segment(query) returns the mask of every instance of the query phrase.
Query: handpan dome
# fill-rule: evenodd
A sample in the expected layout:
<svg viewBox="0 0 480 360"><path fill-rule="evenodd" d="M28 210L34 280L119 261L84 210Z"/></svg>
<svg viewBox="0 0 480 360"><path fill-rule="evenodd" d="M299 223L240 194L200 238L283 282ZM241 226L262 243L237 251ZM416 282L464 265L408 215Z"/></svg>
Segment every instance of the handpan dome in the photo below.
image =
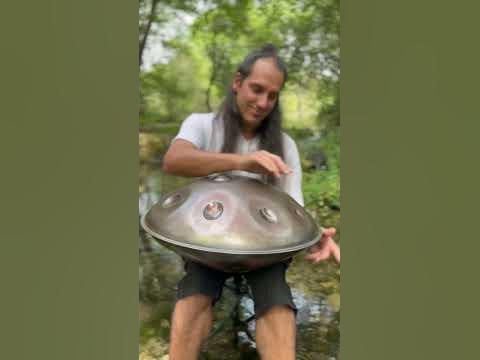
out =
<svg viewBox="0 0 480 360"><path fill-rule="evenodd" d="M240 272L247 271L288 259L298 252L313 245L320 239L321 231L308 213L290 196L274 187L250 178L223 174L217 174L197 180L166 195L145 214L141 221L142 227L152 236L163 244L187 259L199 262L210 267L229 272Z"/></svg>

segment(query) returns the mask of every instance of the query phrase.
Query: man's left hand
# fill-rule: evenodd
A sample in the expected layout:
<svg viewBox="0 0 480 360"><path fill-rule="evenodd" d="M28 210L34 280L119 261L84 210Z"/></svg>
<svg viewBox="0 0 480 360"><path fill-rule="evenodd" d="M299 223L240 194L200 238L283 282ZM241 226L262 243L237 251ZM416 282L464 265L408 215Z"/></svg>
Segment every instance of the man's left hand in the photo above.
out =
<svg viewBox="0 0 480 360"><path fill-rule="evenodd" d="M305 258L315 263L328 259L329 257L333 255L337 263L340 264L340 249L333 239L336 232L336 228L329 228L323 229L322 237L319 243L318 243L309 249L309 254Z"/></svg>

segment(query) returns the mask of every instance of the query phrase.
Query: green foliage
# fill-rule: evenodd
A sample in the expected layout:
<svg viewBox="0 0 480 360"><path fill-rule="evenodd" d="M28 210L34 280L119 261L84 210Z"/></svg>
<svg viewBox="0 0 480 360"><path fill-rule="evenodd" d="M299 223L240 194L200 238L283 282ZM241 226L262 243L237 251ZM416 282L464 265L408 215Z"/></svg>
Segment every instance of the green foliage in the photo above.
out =
<svg viewBox="0 0 480 360"><path fill-rule="evenodd" d="M303 181L303 188L305 199L305 206L308 208L314 208L318 209L329 208L327 210L340 208L340 201L339 194L340 190L339 185L339 175L338 171L332 170L324 171L322 170L304 174Z"/></svg>
<svg viewBox="0 0 480 360"><path fill-rule="evenodd" d="M314 136L315 135L312 129L311 128L301 127L290 127L283 130L294 139L300 139L298 140L309 138Z"/></svg>
<svg viewBox="0 0 480 360"><path fill-rule="evenodd" d="M174 31L169 20L186 13L195 14L193 23L182 33L178 33L167 41L162 38L162 48L173 54L165 61L142 73L141 88L142 101L141 122L181 122L189 112L205 112L217 109L230 82L236 67L248 52L268 42L277 46L289 69L289 80L280 99L284 110L286 127L307 127L316 130L338 126L339 122L338 98L339 58L339 0L254 0L236 1L214 0L197 3L193 1L167 1L141 0L140 5L140 40L145 37L153 2L158 3L153 19L154 25L149 31L156 33L166 33Z"/></svg>
<svg viewBox="0 0 480 360"><path fill-rule="evenodd" d="M205 82L202 81L207 71L206 64L198 61L194 49L179 49L172 62L167 64L156 64L150 72L142 73L140 78L144 100L147 105L142 117L140 118L141 124L156 122L178 123L186 118L191 112L201 112L207 110L205 103Z"/></svg>
<svg viewBox="0 0 480 360"><path fill-rule="evenodd" d="M338 129L330 131L323 136L320 141L302 146L300 149L304 159L306 153L320 149L327 155L327 170L316 170L312 172L304 171L303 182L303 190L305 198L305 206L319 213L321 217L327 216L330 210L340 210L340 145Z"/></svg>

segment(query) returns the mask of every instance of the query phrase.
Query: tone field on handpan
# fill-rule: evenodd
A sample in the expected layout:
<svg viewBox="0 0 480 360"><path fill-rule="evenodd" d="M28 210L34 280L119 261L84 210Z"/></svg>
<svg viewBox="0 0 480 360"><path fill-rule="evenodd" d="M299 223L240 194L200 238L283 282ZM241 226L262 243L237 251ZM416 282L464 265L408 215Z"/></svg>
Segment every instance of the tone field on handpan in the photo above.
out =
<svg viewBox="0 0 480 360"><path fill-rule="evenodd" d="M232 272L243 272L288 259L300 251L313 245L320 239L321 231L312 218L293 198L272 186L250 178L225 174L218 174L197 180L166 195L146 213L141 222L145 230L158 241L184 257L221 270Z"/></svg>

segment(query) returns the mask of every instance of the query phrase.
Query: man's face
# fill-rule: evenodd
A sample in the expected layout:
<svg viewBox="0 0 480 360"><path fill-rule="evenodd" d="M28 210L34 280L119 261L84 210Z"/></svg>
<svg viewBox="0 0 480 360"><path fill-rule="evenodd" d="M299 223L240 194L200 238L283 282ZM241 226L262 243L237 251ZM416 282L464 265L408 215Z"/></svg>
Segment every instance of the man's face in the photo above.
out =
<svg viewBox="0 0 480 360"><path fill-rule="evenodd" d="M277 102L279 93L283 85L284 78L283 74L277 67L273 59L265 58L256 61L253 66L250 75L242 80L240 74L236 74L233 84L233 90L236 91L236 102L243 119L243 127L248 131L256 130L262 121L272 110Z"/></svg>

